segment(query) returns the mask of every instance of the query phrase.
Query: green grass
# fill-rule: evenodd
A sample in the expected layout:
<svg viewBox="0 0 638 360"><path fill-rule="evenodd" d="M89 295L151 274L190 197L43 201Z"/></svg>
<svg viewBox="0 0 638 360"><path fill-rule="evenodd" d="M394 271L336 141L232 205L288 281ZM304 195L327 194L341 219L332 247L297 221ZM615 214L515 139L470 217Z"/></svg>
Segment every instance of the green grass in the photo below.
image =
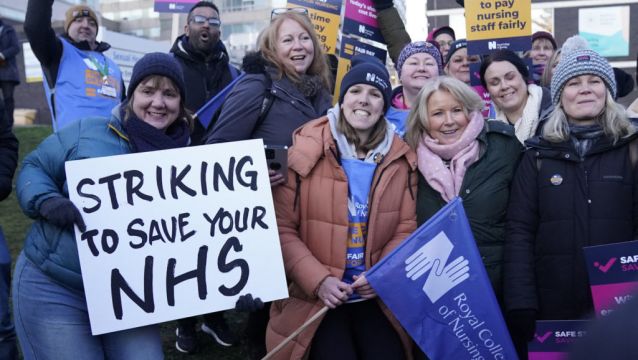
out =
<svg viewBox="0 0 638 360"><path fill-rule="evenodd" d="M214 343L212 339L202 332L198 332L199 350L195 355L185 355L177 351L174 346L176 322L171 322L161 325L163 343L166 359L188 359L192 360L207 359L231 360L248 358L240 347L224 348ZM17 203L15 191L4 201L0 202L0 224L3 228L14 262L22 248L25 235L31 222L22 212ZM16 127L14 131L20 142L20 164L25 155L32 151L43 139L51 133L51 126L31 126L29 127ZM231 313L228 316L231 328L241 334L245 321L245 316Z"/></svg>

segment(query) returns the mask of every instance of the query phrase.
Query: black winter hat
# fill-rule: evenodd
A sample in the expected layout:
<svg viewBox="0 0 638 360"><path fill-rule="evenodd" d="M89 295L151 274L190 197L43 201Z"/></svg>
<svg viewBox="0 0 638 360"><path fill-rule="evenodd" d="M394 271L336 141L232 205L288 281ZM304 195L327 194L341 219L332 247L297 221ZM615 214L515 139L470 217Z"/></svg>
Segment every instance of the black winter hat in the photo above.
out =
<svg viewBox="0 0 638 360"><path fill-rule="evenodd" d="M147 77L151 75L158 75L167 77L172 80L179 90L182 101L185 99L185 84L182 69L174 57L165 53L156 52L146 54L139 60L135 64L133 68L132 74L127 91L127 97L129 100L136 87Z"/></svg>
<svg viewBox="0 0 638 360"><path fill-rule="evenodd" d="M384 113L390 105L391 94L392 90L388 71L380 60L372 56L360 54L351 58L351 68L342 79L340 89L339 104L342 104L345 94L350 87L359 84L367 84L376 87L383 94L384 104Z"/></svg>
<svg viewBox="0 0 638 360"><path fill-rule="evenodd" d="M634 81L630 75L626 72L618 68L613 68L615 79L616 77L617 94L617 98L621 98L627 96L633 91L634 87Z"/></svg>

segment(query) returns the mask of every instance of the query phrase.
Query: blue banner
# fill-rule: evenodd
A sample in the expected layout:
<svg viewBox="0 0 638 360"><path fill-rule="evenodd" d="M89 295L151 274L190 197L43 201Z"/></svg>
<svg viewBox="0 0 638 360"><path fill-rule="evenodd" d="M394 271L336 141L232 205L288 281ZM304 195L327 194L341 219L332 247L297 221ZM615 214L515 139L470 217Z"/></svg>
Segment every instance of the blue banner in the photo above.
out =
<svg viewBox="0 0 638 360"><path fill-rule="evenodd" d="M366 277L371 285L407 331L430 359L518 359L477 248L460 199L457 197L421 226L390 254L368 271Z"/></svg>
<svg viewBox="0 0 638 360"><path fill-rule="evenodd" d="M234 80L218 93L198 110L195 114L195 116L200 123L204 129L207 129L211 121L214 114L221 106L224 102L227 96L233 88L236 83L245 76L245 73L242 73L234 79Z"/></svg>

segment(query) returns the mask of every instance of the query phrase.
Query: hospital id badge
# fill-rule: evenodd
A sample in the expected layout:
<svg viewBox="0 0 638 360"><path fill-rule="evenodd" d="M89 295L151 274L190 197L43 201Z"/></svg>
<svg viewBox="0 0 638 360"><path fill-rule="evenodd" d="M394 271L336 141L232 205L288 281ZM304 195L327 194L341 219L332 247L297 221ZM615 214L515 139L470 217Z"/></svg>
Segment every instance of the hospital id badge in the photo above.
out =
<svg viewBox="0 0 638 360"><path fill-rule="evenodd" d="M115 88L114 87L107 84L103 84L101 88L101 93L102 95L114 98L118 97L117 96L117 92Z"/></svg>

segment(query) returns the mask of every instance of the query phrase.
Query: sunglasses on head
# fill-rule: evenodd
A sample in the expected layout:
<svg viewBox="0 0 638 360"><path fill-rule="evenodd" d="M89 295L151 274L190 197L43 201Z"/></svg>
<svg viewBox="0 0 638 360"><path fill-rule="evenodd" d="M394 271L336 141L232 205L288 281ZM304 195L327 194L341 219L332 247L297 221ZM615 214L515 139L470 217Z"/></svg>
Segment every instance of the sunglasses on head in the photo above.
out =
<svg viewBox="0 0 638 360"><path fill-rule="evenodd" d="M271 20L274 20L274 18L285 13L296 13L308 16L308 9L306 8L298 7L294 7L292 8L276 8L271 11Z"/></svg>
<svg viewBox="0 0 638 360"><path fill-rule="evenodd" d="M83 10L76 10L72 12L72 16L73 18L82 17L89 17L90 15L90 11L86 9L81 9Z"/></svg>
<svg viewBox="0 0 638 360"><path fill-rule="evenodd" d="M221 24L221 20L218 18L208 18L204 16L199 15L195 15L191 18L191 22L201 25L207 22L211 26L215 27L219 27Z"/></svg>

